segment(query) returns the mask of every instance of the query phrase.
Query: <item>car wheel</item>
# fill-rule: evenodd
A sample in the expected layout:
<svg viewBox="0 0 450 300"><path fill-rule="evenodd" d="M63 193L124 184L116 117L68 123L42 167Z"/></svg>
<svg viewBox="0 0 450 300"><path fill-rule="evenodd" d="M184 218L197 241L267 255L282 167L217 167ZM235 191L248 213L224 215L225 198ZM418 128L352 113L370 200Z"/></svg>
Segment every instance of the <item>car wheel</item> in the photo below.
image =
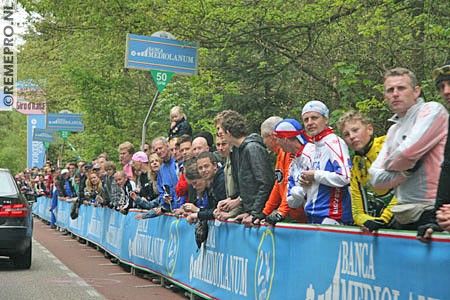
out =
<svg viewBox="0 0 450 300"><path fill-rule="evenodd" d="M30 242L30 245L25 252L21 255L17 255L13 257L12 257L14 264L17 269L28 269L31 267L32 253L32 247Z"/></svg>

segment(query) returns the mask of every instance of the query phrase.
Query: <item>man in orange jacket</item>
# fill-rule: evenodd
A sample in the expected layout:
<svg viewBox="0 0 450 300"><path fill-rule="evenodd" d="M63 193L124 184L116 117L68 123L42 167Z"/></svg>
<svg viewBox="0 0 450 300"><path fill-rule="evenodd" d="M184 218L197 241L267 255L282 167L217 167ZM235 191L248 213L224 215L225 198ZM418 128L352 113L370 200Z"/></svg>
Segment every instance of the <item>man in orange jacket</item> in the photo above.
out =
<svg viewBox="0 0 450 300"><path fill-rule="evenodd" d="M297 209L290 208L286 200L287 195L289 168L292 160L295 156L295 153L285 152L277 143L277 139L274 133L275 126L282 121L282 118L274 116L265 120L261 125L261 135L265 144L269 150L273 152L277 155L276 160L275 171L276 179L270 195L263 210L263 214L265 215L265 222L274 225L278 222L285 220L287 217L289 221L302 223L306 223L306 216L302 206Z"/></svg>

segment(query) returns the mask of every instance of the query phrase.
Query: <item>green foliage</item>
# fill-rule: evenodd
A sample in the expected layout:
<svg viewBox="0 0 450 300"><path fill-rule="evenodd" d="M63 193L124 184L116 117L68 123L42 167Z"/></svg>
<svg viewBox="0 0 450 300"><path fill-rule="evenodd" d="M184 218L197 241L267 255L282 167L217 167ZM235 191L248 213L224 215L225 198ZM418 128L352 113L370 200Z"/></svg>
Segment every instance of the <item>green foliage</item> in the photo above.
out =
<svg viewBox="0 0 450 300"><path fill-rule="evenodd" d="M0 140L0 167L9 169L16 174L26 168L26 160L27 156L26 149L27 132L26 127L27 125L26 116L15 112L0 112L0 136L2 137Z"/></svg>
<svg viewBox="0 0 450 300"><path fill-rule="evenodd" d="M137 146L141 141L142 124L156 91L150 72L124 69L125 37L127 32L145 35L161 30L169 31L180 40L197 41L201 44L199 59L199 75L190 77L175 75L158 99L152 113L146 134L148 140L168 133L170 108L176 105L183 106L194 131L207 130L214 132L213 119L216 113L224 109L235 109L247 117L251 130L258 132L260 123L272 114L300 119L302 105L313 99L320 99L328 105L331 111L331 123L335 122L342 111L352 108L361 110L371 115L378 135L387 129L390 113L383 101L382 80L385 70L397 66L407 67L415 71L421 81L427 100L435 100L439 98L430 76L431 69L449 59L450 7L445 1L420 0L414 1L377 0L364 1L248 0L223 1L219 0L190 0L82 1L24 0L20 3L30 12L35 12L30 19L33 29L24 37L26 41L19 55L19 79L45 80L45 93L50 113L65 109L84 114L85 132L73 134L68 138L84 159L91 159L101 152L106 152L116 159L118 145L128 139ZM74 159L73 152L66 148L64 160ZM51 146L50 156L58 155Z"/></svg>

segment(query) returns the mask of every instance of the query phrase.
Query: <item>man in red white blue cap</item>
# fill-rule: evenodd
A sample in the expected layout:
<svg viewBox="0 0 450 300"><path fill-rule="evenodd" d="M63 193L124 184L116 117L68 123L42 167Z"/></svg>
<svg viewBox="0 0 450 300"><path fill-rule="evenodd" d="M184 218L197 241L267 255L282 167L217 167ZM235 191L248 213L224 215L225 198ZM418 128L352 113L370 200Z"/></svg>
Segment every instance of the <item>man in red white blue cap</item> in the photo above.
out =
<svg viewBox="0 0 450 300"><path fill-rule="evenodd" d="M312 167L308 170L302 170L299 181L307 196L307 200L305 206L305 210L309 223L334 225L351 224L353 220L352 216L350 194L349 190L351 162L347 146L344 141L335 134L329 124L329 111L326 105L320 101L315 100L309 102L303 107L302 114L303 121L307 135L311 137L312 141L315 145L315 150L311 153Z"/></svg>
<svg viewBox="0 0 450 300"><path fill-rule="evenodd" d="M277 139L277 143L284 151L293 155L293 160L289 165L287 171L289 175L288 177L285 194L286 204L291 208L291 212L298 214L301 212L303 218L306 216L304 210L303 205L305 201L305 197L303 189L299 184L298 180L296 180L301 172L301 170L307 168L306 164L311 161L301 157L306 148L307 152L311 152L311 149L314 149L314 144L308 143L308 139L302 126L296 119L284 119L277 124L274 129L274 134ZM307 220L303 219L300 221L304 222Z"/></svg>

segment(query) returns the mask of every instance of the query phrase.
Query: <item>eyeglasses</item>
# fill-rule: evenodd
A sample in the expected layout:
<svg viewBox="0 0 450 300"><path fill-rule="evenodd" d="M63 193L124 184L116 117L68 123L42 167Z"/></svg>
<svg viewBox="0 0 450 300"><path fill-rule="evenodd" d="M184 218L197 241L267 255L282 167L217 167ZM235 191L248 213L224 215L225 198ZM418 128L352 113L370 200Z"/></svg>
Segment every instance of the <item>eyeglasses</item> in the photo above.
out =
<svg viewBox="0 0 450 300"><path fill-rule="evenodd" d="M432 76L433 80L436 80L439 76L441 74L446 75L450 75L450 65L446 65L436 69L432 72Z"/></svg>

